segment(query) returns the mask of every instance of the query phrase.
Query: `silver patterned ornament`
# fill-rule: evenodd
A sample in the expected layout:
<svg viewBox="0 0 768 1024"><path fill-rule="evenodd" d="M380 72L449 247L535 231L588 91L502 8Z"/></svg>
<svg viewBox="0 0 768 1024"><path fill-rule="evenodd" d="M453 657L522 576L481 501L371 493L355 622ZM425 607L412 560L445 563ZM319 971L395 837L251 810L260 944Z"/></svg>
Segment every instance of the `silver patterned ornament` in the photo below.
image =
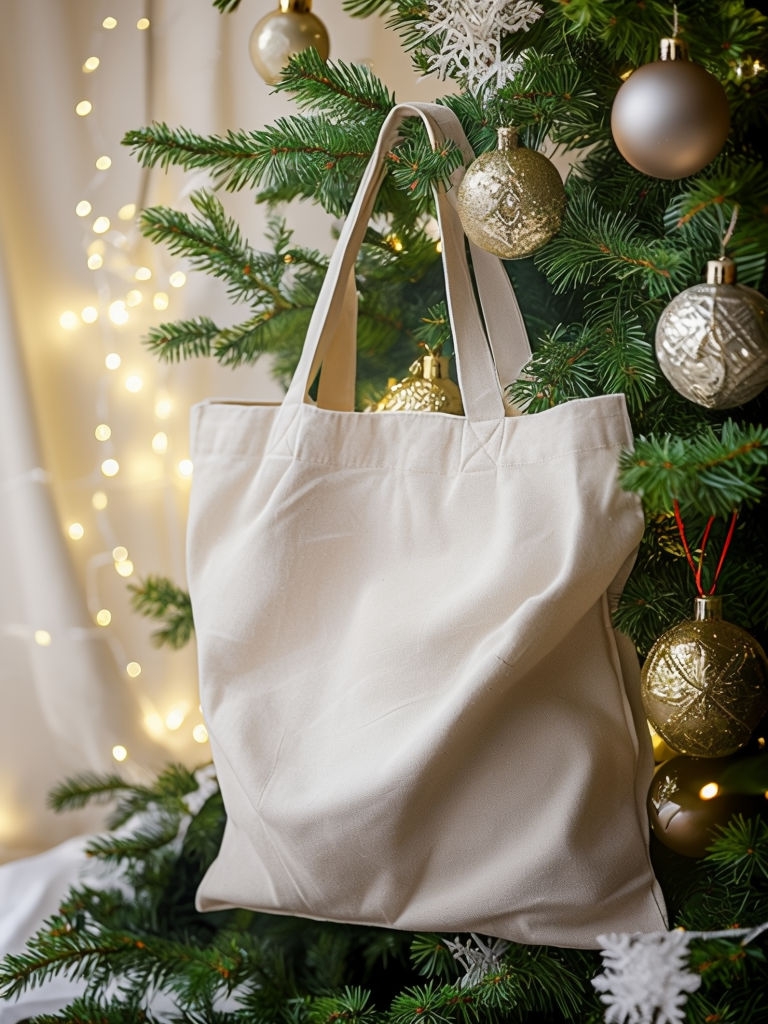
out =
<svg viewBox="0 0 768 1024"><path fill-rule="evenodd" d="M646 717L655 731L673 751L695 757L714 758L728 756L746 745L768 708L768 658L759 643L744 629L722 618L722 599L713 595L696 598L694 619L684 621L663 634L651 649L641 670L641 695Z"/></svg>
<svg viewBox="0 0 768 1024"><path fill-rule="evenodd" d="M498 149L479 155L468 167L457 191L457 206L464 232L473 243L501 258L515 259L527 256L550 240L560 228L565 207L566 195L560 174L552 162L538 151L518 146L516 129L502 126L498 131Z"/></svg>
<svg viewBox="0 0 768 1024"><path fill-rule="evenodd" d="M311 12L312 0L279 0L278 9L270 12L258 21L251 34L249 42L249 53L255 69L268 84L276 84L280 79L283 69L292 55L313 47L324 61L328 58L330 47L326 26Z"/></svg>
<svg viewBox="0 0 768 1024"><path fill-rule="evenodd" d="M689 60L684 42L675 38L661 39L660 59L635 70L618 89L611 111L611 130L618 149L627 162L646 175L669 180L679 179L696 173L714 159L722 148L730 130L730 115L727 97L719 80L699 65Z"/></svg>
<svg viewBox="0 0 768 1024"><path fill-rule="evenodd" d="M674 298L663 311L657 324L655 339L656 354L660 368L675 390L691 401L708 408L723 409L741 405L758 395L768 383L768 299L753 289L736 284L735 264L730 258L708 261L706 282L687 289Z"/></svg>

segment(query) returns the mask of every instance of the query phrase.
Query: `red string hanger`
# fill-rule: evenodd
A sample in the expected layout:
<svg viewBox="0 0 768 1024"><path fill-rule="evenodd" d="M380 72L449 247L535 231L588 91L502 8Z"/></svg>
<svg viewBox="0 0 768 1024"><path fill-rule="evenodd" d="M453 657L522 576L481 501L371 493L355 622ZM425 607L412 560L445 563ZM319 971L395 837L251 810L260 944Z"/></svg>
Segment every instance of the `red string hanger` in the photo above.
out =
<svg viewBox="0 0 768 1024"><path fill-rule="evenodd" d="M718 579L734 534L739 510L734 509L731 515L729 525L714 573L710 589L705 593L702 582L702 575L705 555L713 524L716 516L709 516L701 540L699 551L698 564L694 559L686 534L683 520L680 509L679 503L676 498L673 502L675 518L678 530L688 563L693 573L698 596L702 597L714 595Z"/></svg>

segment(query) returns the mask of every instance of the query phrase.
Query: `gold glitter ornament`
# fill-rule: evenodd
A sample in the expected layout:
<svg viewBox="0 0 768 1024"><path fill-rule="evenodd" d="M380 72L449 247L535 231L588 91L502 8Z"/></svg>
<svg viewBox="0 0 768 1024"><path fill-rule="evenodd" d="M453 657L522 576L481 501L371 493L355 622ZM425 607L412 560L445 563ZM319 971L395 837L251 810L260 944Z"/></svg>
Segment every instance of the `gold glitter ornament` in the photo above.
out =
<svg viewBox="0 0 768 1024"><path fill-rule="evenodd" d="M255 69L268 84L276 84L280 79L282 72L290 57L299 52L313 47L323 60L327 59L330 49L329 37L325 25L311 12L312 0L279 0L278 9L269 13L259 20L252 31L249 42L249 53Z"/></svg>
<svg viewBox="0 0 768 1024"><path fill-rule="evenodd" d="M732 259L725 257L708 261L706 282L688 288L673 299L662 312L656 328L655 349L660 368L675 390L691 401L708 408L723 409L743 404L759 394L768 384L768 300L759 291L736 284L736 268Z"/></svg>
<svg viewBox="0 0 768 1024"><path fill-rule="evenodd" d="M667 180L676 180L696 173L713 160L722 149L730 129L730 115L727 97L719 80L699 65L689 60L686 45L678 38L663 38L661 42L660 59L635 70L620 87L615 97L611 113L611 130L618 149L628 163L646 175Z"/></svg>
<svg viewBox="0 0 768 1024"><path fill-rule="evenodd" d="M391 384L385 394L375 405L374 411L433 411L461 415L463 411L462 401L458 387L449 375L449 358L438 354L428 353L417 360L409 367L410 375L400 381Z"/></svg>
<svg viewBox="0 0 768 1024"><path fill-rule="evenodd" d="M560 175L551 160L535 150L518 146L516 129L502 126L498 131L498 146L496 150L480 154L468 167L457 191L457 207L464 231L473 243L501 258L514 259L526 257L549 241L560 229L567 196Z"/></svg>
<svg viewBox="0 0 768 1024"><path fill-rule="evenodd" d="M725 757L745 746L768 708L768 658L760 645L746 630L722 618L722 598L706 595L696 598L694 619L684 621L663 634L652 647L641 670L641 695L646 716L655 731L673 751L699 758Z"/></svg>

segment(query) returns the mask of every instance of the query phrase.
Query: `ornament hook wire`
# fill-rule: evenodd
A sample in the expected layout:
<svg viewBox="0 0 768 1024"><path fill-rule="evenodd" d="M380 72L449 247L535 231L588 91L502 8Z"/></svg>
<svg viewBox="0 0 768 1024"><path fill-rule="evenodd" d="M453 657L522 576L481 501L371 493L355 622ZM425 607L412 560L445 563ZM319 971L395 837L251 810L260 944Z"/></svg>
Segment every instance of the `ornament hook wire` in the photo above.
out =
<svg viewBox="0 0 768 1024"><path fill-rule="evenodd" d="M721 258L725 257L727 247L729 244L734 233L740 210L739 204L735 202L729 224L725 232L721 242Z"/></svg>

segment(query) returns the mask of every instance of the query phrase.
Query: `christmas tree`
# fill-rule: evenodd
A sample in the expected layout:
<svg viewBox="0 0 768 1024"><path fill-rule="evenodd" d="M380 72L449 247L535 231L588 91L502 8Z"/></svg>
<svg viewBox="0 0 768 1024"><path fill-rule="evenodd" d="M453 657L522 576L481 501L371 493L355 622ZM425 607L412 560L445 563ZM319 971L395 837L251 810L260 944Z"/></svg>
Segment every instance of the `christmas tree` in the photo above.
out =
<svg viewBox="0 0 768 1024"><path fill-rule="evenodd" d="M623 486L641 495L648 525L615 622L633 640L641 660L673 643L668 630L690 618L694 596L726 595L725 617L759 645L768 642L765 385L768 224L766 24L756 4L606 0L475 0L343 0L349 14L386 17L420 72L434 76L436 95L458 115L476 155L496 151L498 127L515 126L521 146L569 158L565 209L555 231L531 253L505 263L519 297L535 354L509 395L526 416L580 397L623 392L637 440L620 464ZM656 743L666 783L693 784L694 804L678 817L684 827L671 845L653 839L652 850L674 930L669 935L607 938L604 953L509 944L476 936L415 935L234 911L199 914L193 909L196 886L218 849L225 813L213 772L172 766L151 786L132 785L118 776L84 776L62 783L51 798L61 811L104 799L115 803L108 833L90 841L90 854L107 868L104 886L75 888L22 954L4 959L0 980L6 998L62 972L87 982L85 994L67 1009L39 1021L330 1022L489 1021L756 1022L768 1019L764 922L768 922L768 826L763 808L768 776L762 723L752 722L735 755L714 721L696 733L705 750L692 746L688 727L660 715ZM142 232L198 270L222 279L243 319L225 329L206 317L158 325L146 342L161 359L212 358L232 367L268 356L280 382L290 378L328 261L322 253L295 245L278 211L282 202L318 202L332 218L343 218L394 97L369 69L321 57L312 48L292 56L276 87L296 100L297 113L268 127L207 138L165 123L137 128L124 140L143 164L209 170L216 186L193 194L194 214L159 207L142 211ZM404 127L357 268L360 299L358 407L376 404L391 378L403 378L420 351L447 351L450 338L432 216L432 186L445 181L462 159L455 146L433 151L416 122ZM661 39L683 39L691 61L726 97L729 120L719 138L713 105L708 108L692 164L678 165L685 120L662 146L645 141L636 121L613 108L620 90L646 65L671 110L687 89L656 66ZM188 595L174 581L152 577L133 588L136 610L158 621L158 642L182 646L194 632ZM227 214L219 194L247 188L274 208L268 237L254 248ZM681 326L699 321L735 272L741 290L698 340L698 358L686 361ZM660 787L655 804L658 819L670 794ZM738 367L739 344L749 353L746 374ZM700 290L710 261L719 277ZM225 16L240 0L214 0ZM710 774L695 775L704 754ZM723 351L707 354L714 335Z"/></svg>

